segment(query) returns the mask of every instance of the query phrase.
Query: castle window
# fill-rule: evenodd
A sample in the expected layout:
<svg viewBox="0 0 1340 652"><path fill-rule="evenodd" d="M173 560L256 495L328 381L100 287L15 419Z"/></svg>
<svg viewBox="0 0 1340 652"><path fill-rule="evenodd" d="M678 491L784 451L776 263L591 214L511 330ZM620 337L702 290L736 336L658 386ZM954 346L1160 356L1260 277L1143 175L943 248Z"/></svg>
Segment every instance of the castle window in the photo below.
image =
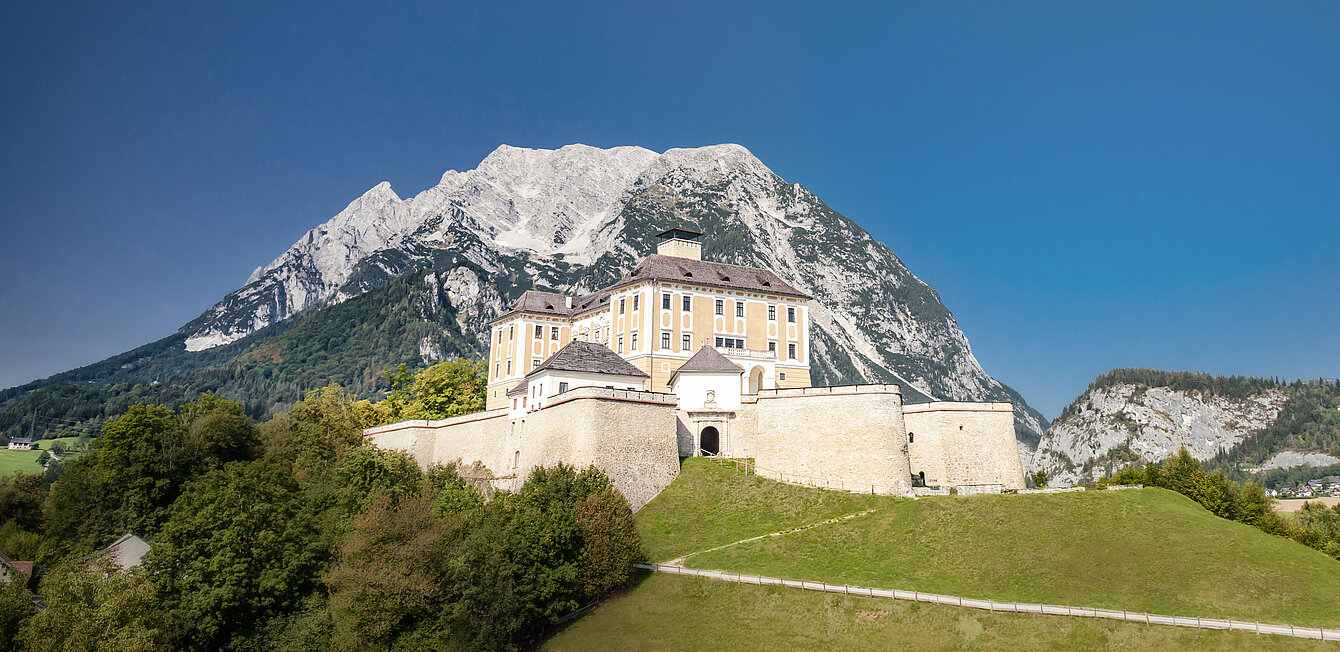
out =
<svg viewBox="0 0 1340 652"><path fill-rule="evenodd" d="M626 303L626 299L621 298L619 304L619 310L621 314L625 313Z"/></svg>
<svg viewBox="0 0 1340 652"><path fill-rule="evenodd" d="M509 376L512 372L512 361L508 359L507 364L507 373Z"/></svg>
<svg viewBox="0 0 1340 652"><path fill-rule="evenodd" d="M715 302L715 315L724 315L724 301L718 298Z"/></svg>
<svg viewBox="0 0 1340 652"><path fill-rule="evenodd" d="M502 332L500 328L497 332L497 343L501 345L502 339Z"/></svg>
<svg viewBox="0 0 1340 652"><path fill-rule="evenodd" d="M662 309L670 310L671 304L671 295L668 293L662 293Z"/></svg>
<svg viewBox="0 0 1340 652"><path fill-rule="evenodd" d="M559 327L555 326L551 328L551 340L558 340L560 331Z"/></svg>
<svg viewBox="0 0 1340 652"><path fill-rule="evenodd" d="M536 358L532 360L532 370L540 365L541 360L537 358Z"/></svg>
<svg viewBox="0 0 1340 652"><path fill-rule="evenodd" d="M559 393L563 393L568 391L568 382L559 382Z"/></svg>
<svg viewBox="0 0 1340 652"><path fill-rule="evenodd" d="M536 325L534 328L534 338L538 339L543 337L543 325Z"/></svg>
<svg viewBox="0 0 1340 652"><path fill-rule="evenodd" d="M634 295L633 300L633 309L638 311L639 305L640 294Z"/></svg>
<svg viewBox="0 0 1340 652"><path fill-rule="evenodd" d="M792 343L793 344L788 344L788 358L793 360L796 359L796 345Z"/></svg>
<svg viewBox="0 0 1340 652"><path fill-rule="evenodd" d="M771 353L775 354L776 352L776 342L770 342L772 341L768 342L768 352Z"/></svg>
<svg viewBox="0 0 1340 652"><path fill-rule="evenodd" d="M691 336L688 334L682 334L681 350L686 351L690 349L691 345Z"/></svg>
<svg viewBox="0 0 1340 652"><path fill-rule="evenodd" d="M514 338L514 332L515 326L509 326L508 337L509 341L510 340Z"/></svg>
<svg viewBox="0 0 1340 652"><path fill-rule="evenodd" d="M496 378L500 375L501 369L501 364L499 363L495 363L494 377Z"/></svg>
<svg viewBox="0 0 1340 652"><path fill-rule="evenodd" d="M623 353L623 337L621 334L617 339L617 352L621 354Z"/></svg>
<svg viewBox="0 0 1340 652"><path fill-rule="evenodd" d="M631 337L630 351L638 351L638 333L634 332Z"/></svg>
<svg viewBox="0 0 1340 652"><path fill-rule="evenodd" d="M745 304L741 301L736 301L736 317L744 317L744 312Z"/></svg>
<svg viewBox="0 0 1340 652"><path fill-rule="evenodd" d="M779 380L783 380L782 381L786 380L786 372L779 372Z"/></svg>
<svg viewBox="0 0 1340 652"><path fill-rule="evenodd" d="M914 439L914 433L910 432L908 434L908 441L909 443L913 443Z"/></svg>
<svg viewBox="0 0 1340 652"><path fill-rule="evenodd" d="M661 338L660 349L670 349L670 337L671 337L669 332L661 332Z"/></svg>
<svg viewBox="0 0 1340 652"><path fill-rule="evenodd" d="M770 305L768 307L768 321L776 321L776 306Z"/></svg>
<svg viewBox="0 0 1340 652"><path fill-rule="evenodd" d="M719 337L715 337L715 346L719 348L724 346L723 345L723 338Z"/></svg>
<svg viewBox="0 0 1340 652"><path fill-rule="evenodd" d="M795 308L791 307L788 307L787 312L787 322L793 323L796 321L795 316Z"/></svg>
<svg viewBox="0 0 1340 652"><path fill-rule="evenodd" d="M682 299L682 310L687 311L691 311L691 297L686 295Z"/></svg>

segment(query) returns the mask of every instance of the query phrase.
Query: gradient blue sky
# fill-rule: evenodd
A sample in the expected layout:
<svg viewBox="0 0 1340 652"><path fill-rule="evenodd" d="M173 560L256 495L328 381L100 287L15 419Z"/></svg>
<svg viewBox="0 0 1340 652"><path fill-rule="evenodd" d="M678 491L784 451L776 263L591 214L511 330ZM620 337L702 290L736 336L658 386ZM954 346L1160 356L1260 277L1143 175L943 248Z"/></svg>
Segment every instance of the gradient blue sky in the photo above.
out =
<svg viewBox="0 0 1340 652"><path fill-rule="evenodd" d="M984 368L1052 417L1098 374L1118 365L1293 377L1340 376L1340 16L1337 2L936 2L837 11L784 3L526 4L379 6L337 3L26 3L7 8L0 32L0 344L0 386L13 385L94 361L169 334L244 282L249 273L382 179L406 197L434 184L445 169L470 169L496 146L639 145L658 150L726 142L742 143L788 181L800 182L890 246L953 310Z"/></svg>

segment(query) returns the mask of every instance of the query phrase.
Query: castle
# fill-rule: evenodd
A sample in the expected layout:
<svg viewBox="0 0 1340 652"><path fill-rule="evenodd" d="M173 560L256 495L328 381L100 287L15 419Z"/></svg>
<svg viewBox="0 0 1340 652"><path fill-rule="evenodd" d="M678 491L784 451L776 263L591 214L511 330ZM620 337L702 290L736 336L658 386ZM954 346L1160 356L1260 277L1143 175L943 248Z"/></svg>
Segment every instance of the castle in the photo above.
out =
<svg viewBox="0 0 1340 652"><path fill-rule="evenodd" d="M676 477L681 457L704 455L754 459L760 472L784 480L854 491L902 495L959 492L996 492L1024 487L1024 474L1014 435L1013 407L1010 403L935 402L904 405L898 385L810 386L809 297L770 271L701 260L700 232L678 227L660 234L658 249L612 286L581 297L529 290L491 324L486 407L483 412L437 421L410 421L369 429L365 434L375 445L410 452L422 466L453 462L482 464L502 486L517 486L530 468L564 462L581 467L592 463L608 474L637 510Z"/></svg>

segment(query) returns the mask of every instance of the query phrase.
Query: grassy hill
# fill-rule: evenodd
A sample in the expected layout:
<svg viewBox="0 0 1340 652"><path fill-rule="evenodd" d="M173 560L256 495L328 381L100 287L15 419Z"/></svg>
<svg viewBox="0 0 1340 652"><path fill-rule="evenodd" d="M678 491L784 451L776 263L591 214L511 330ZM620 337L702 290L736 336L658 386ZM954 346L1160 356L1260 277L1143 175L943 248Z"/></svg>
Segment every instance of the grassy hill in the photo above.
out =
<svg viewBox="0 0 1340 652"><path fill-rule="evenodd" d="M663 560L757 536L874 508L868 515L690 556L686 566L889 588L912 589L975 597L1265 621L1310 626L1340 627L1339 563L1305 546L1218 518L1179 494L1158 489L1040 495L948 497L913 500L854 495L783 485L690 458L675 483L638 513L636 520L650 558ZM653 648L690 649L719 645L791 648L837 645L871 649L910 639L996 648L1036 641L1056 648L1127 647L1181 647L1227 649L1282 645L1295 650L1307 642L1055 617L983 613L932 606L816 594L790 589L736 586L696 579L652 575L622 597L607 603L547 641L549 649Z"/></svg>
<svg viewBox="0 0 1340 652"><path fill-rule="evenodd" d="M629 594L607 602L542 643L539 649L557 652L604 650L791 650L802 652L821 650L881 651L904 649L923 651L948 650L1220 650L1225 651L1334 650L1334 643L1234 632L1200 630L1082 618L1003 613L779 588L741 585L689 577L658 574L645 577Z"/></svg>

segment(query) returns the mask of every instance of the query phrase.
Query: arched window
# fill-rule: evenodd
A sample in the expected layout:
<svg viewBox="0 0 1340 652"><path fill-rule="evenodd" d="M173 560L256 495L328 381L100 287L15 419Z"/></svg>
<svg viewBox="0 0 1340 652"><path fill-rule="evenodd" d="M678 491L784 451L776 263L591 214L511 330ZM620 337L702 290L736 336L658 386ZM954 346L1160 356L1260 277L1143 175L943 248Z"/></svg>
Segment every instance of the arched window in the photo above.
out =
<svg viewBox="0 0 1340 652"><path fill-rule="evenodd" d="M908 434L908 442L911 443L914 441L914 433L910 432Z"/></svg>

